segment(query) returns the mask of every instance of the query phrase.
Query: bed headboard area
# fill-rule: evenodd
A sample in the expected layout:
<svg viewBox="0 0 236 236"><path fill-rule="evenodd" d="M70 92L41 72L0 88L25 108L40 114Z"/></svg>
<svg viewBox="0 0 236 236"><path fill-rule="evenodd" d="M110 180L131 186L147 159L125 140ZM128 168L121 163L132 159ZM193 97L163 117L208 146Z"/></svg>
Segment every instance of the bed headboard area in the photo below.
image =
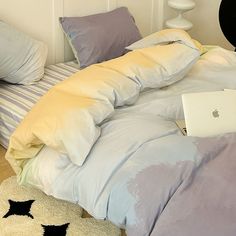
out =
<svg viewBox="0 0 236 236"><path fill-rule="evenodd" d="M122 6L126 6L134 17L137 25L142 35L144 36L161 29L163 24L163 0L141 0L137 1L133 0L56 0L6 0L1 0L0 15L0 19L16 27L20 30L32 36L33 37L46 43L49 49L48 53L47 64L53 64L59 62L67 61L73 59L73 55L66 39L65 38L60 26L58 18L64 16L82 16L109 11Z"/></svg>

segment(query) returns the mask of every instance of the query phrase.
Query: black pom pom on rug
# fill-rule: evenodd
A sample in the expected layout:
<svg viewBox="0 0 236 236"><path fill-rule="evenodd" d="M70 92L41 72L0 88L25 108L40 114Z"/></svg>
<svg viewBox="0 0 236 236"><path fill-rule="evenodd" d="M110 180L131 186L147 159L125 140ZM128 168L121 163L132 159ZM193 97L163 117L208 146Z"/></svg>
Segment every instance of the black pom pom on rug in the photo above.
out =
<svg viewBox="0 0 236 236"><path fill-rule="evenodd" d="M121 234L120 230L109 222L98 220L91 218L82 218L82 208L78 205L73 204L65 201L59 200L45 194L38 190L29 187L19 186L16 181L16 177L10 177L0 185L0 236L15 236L19 235L24 236L81 236L117 236Z"/></svg>

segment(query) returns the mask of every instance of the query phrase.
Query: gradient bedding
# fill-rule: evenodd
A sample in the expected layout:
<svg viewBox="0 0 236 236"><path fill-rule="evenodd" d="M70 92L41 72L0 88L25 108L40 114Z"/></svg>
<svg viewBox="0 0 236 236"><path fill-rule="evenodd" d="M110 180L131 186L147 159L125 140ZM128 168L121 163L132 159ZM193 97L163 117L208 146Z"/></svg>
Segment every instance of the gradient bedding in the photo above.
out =
<svg viewBox="0 0 236 236"><path fill-rule="evenodd" d="M145 77L147 71L130 65L126 69L119 73L122 77L111 77L123 82L125 86L115 86L107 99L107 88L98 90L100 83L95 83L96 91L88 81L82 85L87 86L83 95L93 94L91 98L96 98L97 107L89 106L92 116L96 118L88 125L92 139L88 154L82 162L77 162L77 158L81 159L81 155L70 155L71 150L67 149L66 145L57 147L58 139L51 141L51 137L45 138L38 133L33 132L33 142L19 143L26 138L22 138L23 130L31 131L38 127L42 127L40 123L36 123L28 129L31 113L21 125L24 129L16 131L12 137L8 151L7 158L18 173L19 181L24 184L30 184L53 196L80 204L92 215L97 218L110 220L120 227L125 228L128 235L175 235L179 236L196 235L218 236L223 235L235 235L236 227L234 221L236 214L236 192L234 185L236 178L236 162L234 158L236 138L234 134L206 138L184 137L173 122L177 119L183 119L183 113L181 99L181 94L186 92L219 90L226 88L236 89L236 57L234 53L220 48L212 48L197 61L200 53L197 48L191 48L182 43L173 44L192 51L194 56L190 67L177 78L169 78L161 85L162 79L161 74L152 73ZM98 67L107 72L111 73L112 60L98 66L93 66L97 72ZM123 74L131 69L138 68L141 76L128 76L123 80ZM76 138L83 133L82 125L78 124L73 131ZM78 92L79 101L82 90L78 87L73 86L73 93ZM56 89L68 93L62 82ZM67 80L65 84L75 81L78 74ZM45 100L40 101L34 111L40 108L41 104L46 105ZM54 125L50 132L59 137ZM81 143L76 142L78 152L80 152ZM88 114L85 105L81 114ZM117 66L121 64L116 60L112 70ZM114 81L106 80L106 84L111 85ZM42 139L48 142L46 146L42 145ZM98 134L94 133L94 126L98 130ZM80 81L85 78L79 74ZM161 56L152 48L156 55ZM172 55L170 61L174 62ZM78 97L72 96L76 101ZM56 123L58 118L53 118ZM60 107L65 105L60 103Z"/></svg>
<svg viewBox="0 0 236 236"><path fill-rule="evenodd" d="M99 125L113 114L115 108L133 104L137 99L143 90L153 88L159 88L167 86L181 80L199 58L201 52L190 37L173 43L140 49L132 51L121 57L105 62L93 65L76 73L69 78L58 84L48 91L29 112L15 131L11 137L8 150L6 156L16 173L20 174L24 165L27 160L32 158L46 145L62 153L67 154L71 161L78 166L82 166L85 161L88 154L101 133L101 129ZM176 63L181 60L181 64Z"/></svg>

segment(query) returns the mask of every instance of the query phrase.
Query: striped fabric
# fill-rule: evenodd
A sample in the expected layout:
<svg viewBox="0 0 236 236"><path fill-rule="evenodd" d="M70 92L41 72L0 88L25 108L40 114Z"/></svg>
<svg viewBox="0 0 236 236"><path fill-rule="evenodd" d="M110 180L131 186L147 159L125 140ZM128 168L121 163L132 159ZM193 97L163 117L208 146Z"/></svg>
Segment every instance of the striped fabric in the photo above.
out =
<svg viewBox="0 0 236 236"><path fill-rule="evenodd" d="M20 85L14 85L5 83L0 81L0 144L7 148L10 136L23 118L27 113L39 99L42 95L46 93L50 88L59 82L65 79L74 73L78 71L78 65L74 62L68 62L66 63L60 63L55 65L51 65L45 68L45 74L42 80L33 85L26 85L28 86Z"/></svg>

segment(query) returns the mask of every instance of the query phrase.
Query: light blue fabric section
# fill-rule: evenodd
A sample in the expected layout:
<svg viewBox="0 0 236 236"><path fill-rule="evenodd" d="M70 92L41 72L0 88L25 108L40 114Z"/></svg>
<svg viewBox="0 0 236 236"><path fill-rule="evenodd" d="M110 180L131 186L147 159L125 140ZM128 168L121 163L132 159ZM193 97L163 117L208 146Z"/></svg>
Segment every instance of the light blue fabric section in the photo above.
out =
<svg viewBox="0 0 236 236"><path fill-rule="evenodd" d="M24 33L5 23L0 21L0 75L0 79L15 84L31 84L39 80L43 77L44 71L44 66L46 61L48 48L45 44L32 38Z"/></svg>

